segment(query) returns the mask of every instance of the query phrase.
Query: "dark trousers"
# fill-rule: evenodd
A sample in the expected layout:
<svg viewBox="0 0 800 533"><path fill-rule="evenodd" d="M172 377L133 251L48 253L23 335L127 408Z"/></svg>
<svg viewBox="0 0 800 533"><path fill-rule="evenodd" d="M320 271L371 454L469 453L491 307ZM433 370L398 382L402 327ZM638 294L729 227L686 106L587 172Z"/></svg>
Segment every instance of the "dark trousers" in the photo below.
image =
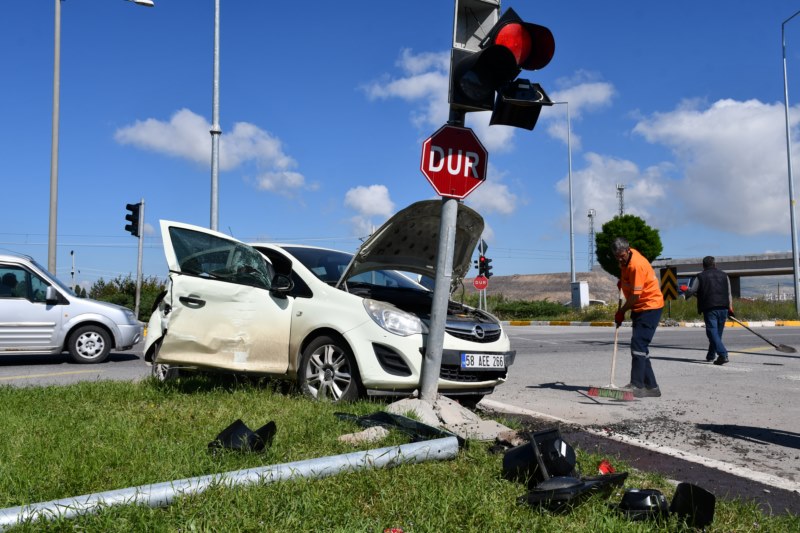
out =
<svg viewBox="0 0 800 533"><path fill-rule="evenodd" d="M631 315L633 331L631 341L631 352L632 358L630 383L637 387L654 388L658 386L649 356L649 345L659 324L663 309L657 309L638 312L632 312Z"/></svg>
<svg viewBox="0 0 800 533"><path fill-rule="evenodd" d="M710 361L714 359L715 353L723 359L728 359L728 352L722 341L723 332L728 315L728 308L715 308L703 311L706 333L709 343L706 359Z"/></svg>

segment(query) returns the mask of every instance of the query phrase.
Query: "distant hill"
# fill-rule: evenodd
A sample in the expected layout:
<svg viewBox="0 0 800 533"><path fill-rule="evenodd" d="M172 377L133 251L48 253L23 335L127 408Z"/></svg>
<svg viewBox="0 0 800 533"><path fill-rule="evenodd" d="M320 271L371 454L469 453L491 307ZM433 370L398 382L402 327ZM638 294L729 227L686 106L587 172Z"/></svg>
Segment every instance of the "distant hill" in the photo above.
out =
<svg viewBox="0 0 800 533"><path fill-rule="evenodd" d="M490 278L487 295L503 294L508 300L546 300L563 303L571 301L570 273L560 273L515 275L507 276L494 276ZM792 299L794 293L792 276L752 276L741 278L741 297L746 298L777 299ZM609 304L617 302L617 279L599 268L591 272L576 272L576 281L587 281L590 299L602 300ZM468 290L472 289L472 278L466 278L464 283Z"/></svg>
<svg viewBox="0 0 800 533"><path fill-rule="evenodd" d="M494 295L503 294L507 300L545 300L562 303L571 301L571 294L570 273L533 274L502 276L491 276L487 290L487 295ZM587 281L590 299L602 300L608 303L615 303L617 299L617 279L604 271L600 270L591 272L576 272L576 281ZM472 289L472 277L464 280L465 286Z"/></svg>

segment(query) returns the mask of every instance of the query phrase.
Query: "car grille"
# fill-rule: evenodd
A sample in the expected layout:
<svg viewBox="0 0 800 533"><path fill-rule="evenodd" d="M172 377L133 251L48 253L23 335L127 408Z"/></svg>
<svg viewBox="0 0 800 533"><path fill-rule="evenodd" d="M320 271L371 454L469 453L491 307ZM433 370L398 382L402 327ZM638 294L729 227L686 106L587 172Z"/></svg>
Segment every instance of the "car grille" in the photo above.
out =
<svg viewBox="0 0 800 533"><path fill-rule="evenodd" d="M499 370L483 371L463 370L457 365L446 365L442 364L440 368L440 378L451 381L462 382L474 382L487 381L506 378L507 373L507 369Z"/></svg>
<svg viewBox="0 0 800 533"><path fill-rule="evenodd" d="M450 335L459 339L465 340L478 343L489 343L494 342L500 338L501 332L500 326L496 324L480 324L468 323L464 324L454 323L448 323L446 326L446 332Z"/></svg>

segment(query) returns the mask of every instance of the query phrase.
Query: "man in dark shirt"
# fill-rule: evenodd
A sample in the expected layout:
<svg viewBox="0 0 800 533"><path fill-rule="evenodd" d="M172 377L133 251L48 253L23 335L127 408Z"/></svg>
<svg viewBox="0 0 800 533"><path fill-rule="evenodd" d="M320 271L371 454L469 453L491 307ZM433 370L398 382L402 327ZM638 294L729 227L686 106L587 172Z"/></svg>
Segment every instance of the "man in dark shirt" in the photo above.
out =
<svg viewBox="0 0 800 533"><path fill-rule="evenodd" d="M730 284L730 280L725 272L716 268L715 258L707 255L703 260L703 271L694 280L684 296L687 300L692 296L696 296L698 312L703 314L704 318L706 333L709 343L706 360L717 365L724 365L729 361L728 352L722 341L723 332L728 316L734 316Z"/></svg>

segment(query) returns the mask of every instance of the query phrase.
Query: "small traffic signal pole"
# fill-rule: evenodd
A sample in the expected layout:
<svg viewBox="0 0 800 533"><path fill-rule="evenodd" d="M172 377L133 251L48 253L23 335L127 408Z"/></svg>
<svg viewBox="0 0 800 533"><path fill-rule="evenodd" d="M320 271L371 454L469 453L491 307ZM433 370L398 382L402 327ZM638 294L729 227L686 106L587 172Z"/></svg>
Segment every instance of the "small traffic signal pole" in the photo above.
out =
<svg viewBox="0 0 800 533"><path fill-rule="evenodd" d="M145 203L143 197L138 204L127 204L126 208L129 213L124 218L130 223L125 225L125 230L138 238L137 276L135 298L135 307L134 312L137 318L139 317L140 298L142 279L143 236L144 218L144 211Z"/></svg>
<svg viewBox="0 0 800 533"><path fill-rule="evenodd" d="M143 246L143 239L144 217L145 203L143 197L140 201L140 214L138 222L138 247L137 270L137 277L135 299L135 307L134 312L138 320L139 315L141 294L142 278Z"/></svg>

